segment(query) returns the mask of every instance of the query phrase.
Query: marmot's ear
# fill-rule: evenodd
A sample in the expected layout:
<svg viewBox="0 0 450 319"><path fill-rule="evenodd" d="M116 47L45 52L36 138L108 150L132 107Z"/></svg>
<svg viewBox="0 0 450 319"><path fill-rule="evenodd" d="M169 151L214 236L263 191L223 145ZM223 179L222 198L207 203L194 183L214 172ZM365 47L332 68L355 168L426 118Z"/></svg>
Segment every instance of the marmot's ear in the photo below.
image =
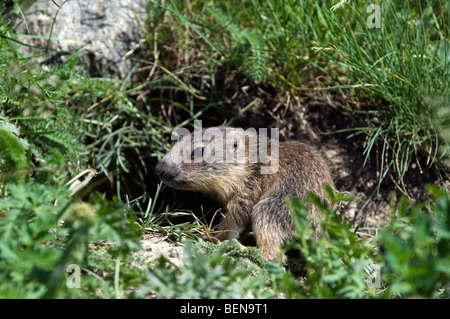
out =
<svg viewBox="0 0 450 319"><path fill-rule="evenodd" d="M184 128L177 128L172 131L171 138L172 141L179 141L185 137L189 137L191 136L191 132L188 129Z"/></svg>

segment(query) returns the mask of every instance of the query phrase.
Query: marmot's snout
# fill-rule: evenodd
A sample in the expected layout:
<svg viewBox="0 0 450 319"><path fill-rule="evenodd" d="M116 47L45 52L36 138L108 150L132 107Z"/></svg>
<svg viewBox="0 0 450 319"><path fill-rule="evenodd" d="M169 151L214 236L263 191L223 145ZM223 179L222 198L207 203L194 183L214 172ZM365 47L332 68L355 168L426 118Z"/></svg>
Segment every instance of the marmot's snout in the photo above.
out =
<svg viewBox="0 0 450 319"><path fill-rule="evenodd" d="M165 158L163 158L163 159L159 161L155 168L155 172L163 181L170 180L174 179L178 174L176 172L175 168L173 164L167 162Z"/></svg>
<svg viewBox="0 0 450 319"><path fill-rule="evenodd" d="M158 162L155 168L155 173L160 177L162 177L165 173L164 164L162 160Z"/></svg>
<svg viewBox="0 0 450 319"><path fill-rule="evenodd" d="M160 178L163 182L170 186L175 187L180 187L184 185L186 181L182 181L180 177L180 172L176 165L172 163L165 158L162 158L158 163L155 168L155 172Z"/></svg>

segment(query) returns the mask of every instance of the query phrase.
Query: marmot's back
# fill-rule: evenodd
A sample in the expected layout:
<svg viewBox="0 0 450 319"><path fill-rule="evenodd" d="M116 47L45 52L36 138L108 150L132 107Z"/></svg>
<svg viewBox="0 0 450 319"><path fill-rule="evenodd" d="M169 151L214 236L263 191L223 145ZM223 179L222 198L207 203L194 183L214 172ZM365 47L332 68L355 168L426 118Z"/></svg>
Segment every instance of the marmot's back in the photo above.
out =
<svg viewBox="0 0 450 319"><path fill-rule="evenodd" d="M334 186L332 178L327 164L318 151L313 147L305 143L294 141L289 141L280 143L280 149L279 174L278 178L286 182L286 189L289 189L287 195L304 197L307 191L312 191L319 195L324 195L324 185L328 184L332 187Z"/></svg>
<svg viewBox="0 0 450 319"><path fill-rule="evenodd" d="M334 186L327 164L313 147L303 143L294 141L279 143L275 140L263 138L254 131L246 131L236 128L214 127L191 133L176 143L170 153L163 158L154 169L166 184L175 188L205 192L217 196L226 210L224 218L219 227L219 231L216 236L219 240L227 239L232 231L244 228L253 230L258 247L262 249L265 257L270 260L275 260L279 254L279 246L294 232L294 224L284 200L286 196L304 197L309 190L323 197L325 185ZM309 214L318 215L317 211L313 206ZM311 226L315 228L318 235L317 226L313 222Z"/></svg>

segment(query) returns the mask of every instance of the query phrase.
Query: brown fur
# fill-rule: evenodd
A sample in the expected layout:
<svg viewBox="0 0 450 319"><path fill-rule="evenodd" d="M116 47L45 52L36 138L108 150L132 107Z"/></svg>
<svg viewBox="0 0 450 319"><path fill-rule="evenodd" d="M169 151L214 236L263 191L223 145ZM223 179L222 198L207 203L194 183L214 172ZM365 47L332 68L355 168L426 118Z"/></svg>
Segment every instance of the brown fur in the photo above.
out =
<svg viewBox="0 0 450 319"><path fill-rule="evenodd" d="M199 191L216 195L225 208L225 217L219 226L219 231L215 238L222 240L227 240L231 232L243 228L252 229L256 240L257 246L263 250L264 257L269 260L276 260L281 252L279 248L294 230L294 224L284 200L285 196L294 196L304 198L308 191L312 191L325 198L324 185L334 186L327 164L313 147L303 143L295 141L283 142L279 143L279 155L278 170L272 174L261 174L261 167L265 165L259 161L253 164L249 159L249 147L252 143L256 143L259 151L259 142L256 134L248 134L245 140L245 152L236 149L236 143L229 143L224 147L220 141L208 141L192 133L188 138L184 137L176 143L170 153L159 162L155 170L165 183L175 188ZM219 149L228 152L245 154L245 163L228 163L218 160L207 164L208 150L213 154ZM204 147L205 153L201 163L174 163L174 159L183 149L186 154L191 154L193 149ZM219 132L223 134L224 140L228 142L242 136L242 131L232 128L218 127L207 129L211 132ZM313 206L310 210L310 216L320 217L317 209ZM315 223L311 222L317 236L320 231ZM277 160L269 151L270 164Z"/></svg>

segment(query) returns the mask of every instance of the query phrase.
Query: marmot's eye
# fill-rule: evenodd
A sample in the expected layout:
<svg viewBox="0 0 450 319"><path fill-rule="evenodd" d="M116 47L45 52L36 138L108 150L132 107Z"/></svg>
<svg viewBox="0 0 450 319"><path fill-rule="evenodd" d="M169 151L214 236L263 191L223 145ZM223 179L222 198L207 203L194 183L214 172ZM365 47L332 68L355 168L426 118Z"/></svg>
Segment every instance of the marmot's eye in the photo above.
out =
<svg viewBox="0 0 450 319"><path fill-rule="evenodd" d="M203 158L204 152L204 147L198 147L200 148L195 148L191 154L191 159L193 160L197 158Z"/></svg>

